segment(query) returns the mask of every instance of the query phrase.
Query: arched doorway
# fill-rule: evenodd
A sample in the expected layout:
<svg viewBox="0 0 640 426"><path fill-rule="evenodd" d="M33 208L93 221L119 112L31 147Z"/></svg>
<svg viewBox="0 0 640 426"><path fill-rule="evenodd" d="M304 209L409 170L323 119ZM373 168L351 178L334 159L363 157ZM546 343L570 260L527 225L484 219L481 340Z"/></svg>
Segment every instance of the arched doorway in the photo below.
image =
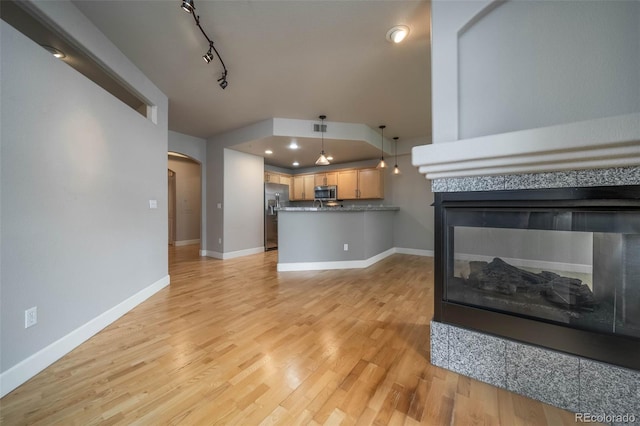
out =
<svg viewBox="0 0 640 426"><path fill-rule="evenodd" d="M168 168L168 245L175 245L176 233L176 173L172 170Z"/></svg>
<svg viewBox="0 0 640 426"><path fill-rule="evenodd" d="M169 179L168 183L169 219L169 243L178 246L201 244L202 214L202 190L201 163L185 155L169 151L168 156ZM172 189L172 180L175 189Z"/></svg>

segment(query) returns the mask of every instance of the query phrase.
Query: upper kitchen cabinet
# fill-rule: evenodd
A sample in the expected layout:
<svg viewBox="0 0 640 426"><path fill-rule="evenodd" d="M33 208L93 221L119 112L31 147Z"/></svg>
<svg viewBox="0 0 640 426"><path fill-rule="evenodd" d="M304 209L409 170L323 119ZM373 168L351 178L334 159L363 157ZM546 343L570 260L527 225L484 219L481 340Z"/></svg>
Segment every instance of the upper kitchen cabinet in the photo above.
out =
<svg viewBox="0 0 640 426"><path fill-rule="evenodd" d="M364 199L380 199L384 198L383 174L381 169L372 168L368 169L362 169L358 170L358 180L359 198Z"/></svg>
<svg viewBox="0 0 640 426"><path fill-rule="evenodd" d="M343 200L360 199L380 199L384 198L383 175L381 170L374 168L367 168L363 169L355 169L338 171L337 180L338 198Z"/></svg>
<svg viewBox="0 0 640 426"><path fill-rule="evenodd" d="M358 199L358 171L354 169L352 170L342 170L338 172L337 177L337 197L342 200L354 199Z"/></svg>
<svg viewBox="0 0 640 426"><path fill-rule="evenodd" d="M338 174L337 172L326 172L328 173L323 173L315 174L315 184L316 186L320 186L337 185L338 177L337 178Z"/></svg>
<svg viewBox="0 0 640 426"><path fill-rule="evenodd" d="M264 182L267 183L290 184L291 178L291 176L285 174L274 172L269 171L265 171L264 174Z"/></svg>
<svg viewBox="0 0 640 426"><path fill-rule="evenodd" d="M294 196L289 197L292 200L314 200L315 175L298 175L293 177L293 192L290 193Z"/></svg>

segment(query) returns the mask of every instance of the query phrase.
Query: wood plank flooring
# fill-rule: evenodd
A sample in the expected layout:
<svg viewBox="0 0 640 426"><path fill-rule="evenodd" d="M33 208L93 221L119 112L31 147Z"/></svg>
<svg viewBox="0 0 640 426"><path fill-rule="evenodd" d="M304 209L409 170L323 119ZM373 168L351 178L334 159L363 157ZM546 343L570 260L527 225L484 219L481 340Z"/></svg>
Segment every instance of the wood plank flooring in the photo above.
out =
<svg viewBox="0 0 640 426"><path fill-rule="evenodd" d="M364 270L276 273L277 251L224 261L198 257L196 246L170 248L171 284L0 401L0 423L4 425L175 424L202 425L339 425L567 425L574 424L574 414L429 365L429 321L432 315L433 293L431 258L396 254Z"/></svg>

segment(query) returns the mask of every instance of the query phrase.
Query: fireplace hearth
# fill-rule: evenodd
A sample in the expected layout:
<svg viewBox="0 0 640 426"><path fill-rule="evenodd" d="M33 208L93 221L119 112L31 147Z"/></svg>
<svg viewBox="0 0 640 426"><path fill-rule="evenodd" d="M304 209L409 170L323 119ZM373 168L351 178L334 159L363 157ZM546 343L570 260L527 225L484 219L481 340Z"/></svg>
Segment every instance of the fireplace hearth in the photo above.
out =
<svg viewBox="0 0 640 426"><path fill-rule="evenodd" d="M624 367L640 370L640 284L640 186L566 188L502 191L437 193L435 198L436 236L435 259L435 321Z"/></svg>

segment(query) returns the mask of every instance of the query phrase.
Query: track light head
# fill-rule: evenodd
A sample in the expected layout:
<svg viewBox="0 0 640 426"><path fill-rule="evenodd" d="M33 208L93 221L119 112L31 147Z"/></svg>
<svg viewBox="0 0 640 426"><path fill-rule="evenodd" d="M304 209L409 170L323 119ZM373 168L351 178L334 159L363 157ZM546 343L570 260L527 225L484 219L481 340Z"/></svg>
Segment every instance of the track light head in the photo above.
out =
<svg viewBox="0 0 640 426"><path fill-rule="evenodd" d="M211 48L209 48L209 49L205 55L203 55L203 59L206 63L210 63L213 59L213 54Z"/></svg>
<svg viewBox="0 0 640 426"><path fill-rule="evenodd" d="M182 3L181 8L186 12L190 14L194 12L195 8L194 1L192 0L183 0Z"/></svg>
<svg viewBox="0 0 640 426"><path fill-rule="evenodd" d="M227 73L225 72L220 79L217 80L219 84L219 85L222 89L226 89L226 88L228 85L228 83L226 79Z"/></svg>

